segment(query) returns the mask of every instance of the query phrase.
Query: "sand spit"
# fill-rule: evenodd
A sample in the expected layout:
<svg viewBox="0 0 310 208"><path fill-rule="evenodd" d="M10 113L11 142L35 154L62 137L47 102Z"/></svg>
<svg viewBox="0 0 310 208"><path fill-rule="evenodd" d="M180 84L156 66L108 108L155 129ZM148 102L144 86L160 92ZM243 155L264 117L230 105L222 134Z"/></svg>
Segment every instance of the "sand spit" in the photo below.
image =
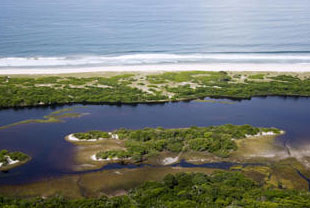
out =
<svg viewBox="0 0 310 208"><path fill-rule="evenodd" d="M0 168L3 167L10 165L16 164L17 163L21 161L17 160L12 160L9 156L5 156L7 160L7 165L4 166L4 163L0 163Z"/></svg>
<svg viewBox="0 0 310 208"><path fill-rule="evenodd" d="M70 141L86 142L93 142L101 140L103 140L103 138L96 139L92 139L84 140L78 138L73 135L75 134L71 134L67 136L67 139Z"/></svg>

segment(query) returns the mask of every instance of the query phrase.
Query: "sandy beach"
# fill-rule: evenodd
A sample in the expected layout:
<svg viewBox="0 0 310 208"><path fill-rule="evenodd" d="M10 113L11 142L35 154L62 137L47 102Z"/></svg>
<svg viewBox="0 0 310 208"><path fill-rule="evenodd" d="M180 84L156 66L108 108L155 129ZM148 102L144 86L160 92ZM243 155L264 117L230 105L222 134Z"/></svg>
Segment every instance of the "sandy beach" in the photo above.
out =
<svg viewBox="0 0 310 208"><path fill-rule="evenodd" d="M61 74L95 72L143 72L166 71L190 71L194 70L203 71L250 71L273 72L310 72L310 64L182 64L171 64L169 65L146 65L116 66L94 67L72 68L36 68L32 69L18 68L10 68L0 69L0 75L4 75L41 74Z"/></svg>

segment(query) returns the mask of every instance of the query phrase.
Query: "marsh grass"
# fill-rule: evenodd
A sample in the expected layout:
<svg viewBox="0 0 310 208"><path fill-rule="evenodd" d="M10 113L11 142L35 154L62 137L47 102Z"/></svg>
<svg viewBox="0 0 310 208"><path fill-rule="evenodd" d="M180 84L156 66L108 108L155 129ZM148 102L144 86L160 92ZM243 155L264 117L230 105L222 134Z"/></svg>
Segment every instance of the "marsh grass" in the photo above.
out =
<svg viewBox="0 0 310 208"><path fill-rule="evenodd" d="M170 173L174 174L180 172L200 172L210 174L217 169L197 168L178 168L166 167L156 168L144 167L146 168L130 169L108 170L89 173L81 175L71 175L58 178L51 178L29 184L19 185L11 185L1 186L0 193L2 195L26 198L37 197L63 196L67 198L98 197L105 195L111 196L123 194L126 194L128 190L136 187L147 181L159 181L166 175Z"/></svg>
<svg viewBox="0 0 310 208"><path fill-rule="evenodd" d="M51 178L29 184L19 185L12 185L2 186L0 190L0 194L7 196L22 197L38 197L36 196L47 197L60 195L69 198L80 198L84 197L88 198L99 197L103 195L112 196L126 194L129 190L138 186L147 181L159 181L166 175L170 173L173 174L181 172L187 172L185 173L196 172L210 174L219 169L203 168L162 167L158 167L154 168L150 167L143 167L145 168L107 170L77 175L69 175L58 178ZM301 190L307 190L307 183L297 173L294 167L288 165L294 163L297 167L303 167L297 160L291 159L286 159L286 160L275 162L268 166L256 166L236 167L228 171L238 171L249 177L266 188L282 189L283 188Z"/></svg>
<svg viewBox="0 0 310 208"><path fill-rule="evenodd" d="M216 155L206 152L201 152L191 151L187 151L189 152L185 152L181 155L180 160L185 160L191 163L196 164L201 164L209 162L215 162L224 161L225 159L226 158L217 157Z"/></svg>
<svg viewBox="0 0 310 208"><path fill-rule="evenodd" d="M4 195L16 197L30 198L35 197L42 197L57 196L61 195L65 196L69 198L82 198L78 184L79 176L75 175L70 176L66 176L59 178L47 178L41 181L27 184L19 185L7 185L1 186L0 193Z"/></svg>
<svg viewBox="0 0 310 208"><path fill-rule="evenodd" d="M262 185L267 189L271 188L280 189L291 189L308 191L308 183L297 173L297 169L303 173L307 173L308 169L305 168L303 164L294 158L287 158L277 161L273 161L269 159L261 159L257 162L264 163L263 165L249 165L244 167L242 166L234 166L229 169L232 171L238 171Z"/></svg>
<svg viewBox="0 0 310 208"><path fill-rule="evenodd" d="M272 169L272 174L270 178L266 183L271 185L275 187L293 189L300 190L304 190L308 191L308 183L297 173L297 169L303 173L305 174L309 172L309 169L306 169L302 163L300 162L295 158L288 158L273 164Z"/></svg>
<svg viewBox="0 0 310 208"><path fill-rule="evenodd" d="M278 135L274 136L260 136L250 137L246 139L241 140L237 140L235 141L238 147L238 149L234 152L231 155L232 158L257 158L262 157L269 158L280 159L283 157L287 156L287 152L286 152L284 147L275 144L275 139Z"/></svg>
<svg viewBox="0 0 310 208"><path fill-rule="evenodd" d="M45 116L41 119L30 119L17 122L2 126L0 126L0 130L5 129L16 126L33 123L51 123L64 122L64 120L62 119L69 118L77 118L87 114L78 113L74 112L70 112L70 113L67 111L71 111L75 109L71 108L66 108L64 109L63 109L56 111L53 112L48 115ZM66 113L67 112L69 113Z"/></svg>
<svg viewBox="0 0 310 208"><path fill-rule="evenodd" d="M102 167L107 164L108 164L108 161L95 161L91 159L91 156L101 151L118 150L125 150L125 148L124 141L120 140L108 139L103 139L105 140L101 140L93 142L89 142L85 141L81 142L77 141L69 141L75 145L73 154L74 162L73 170L79 171L84 170L97 169ZM68 140L66 136L66 138L67 142Z"/></svg>

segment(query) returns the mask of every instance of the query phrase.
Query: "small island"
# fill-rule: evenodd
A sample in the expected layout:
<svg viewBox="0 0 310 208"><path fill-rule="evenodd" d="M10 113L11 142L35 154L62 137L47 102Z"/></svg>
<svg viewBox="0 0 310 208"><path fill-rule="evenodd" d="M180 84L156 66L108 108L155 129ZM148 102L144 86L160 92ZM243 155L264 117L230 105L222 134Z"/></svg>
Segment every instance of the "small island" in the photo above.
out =
<svg viewBox="0 0 310 208"><path fill-rule="evenodd" d="M31 157L24 153L20 152L10 152L7 150L4 149L0 151L0 171L6 171L8 170L24 164L28 162L31 158Z"/></svg>
<svg viewBox="0 0 310 208"><path fill-rule="evenodd" d="M182 159L192 159L191 156L199 154L203 157L216 158L223 160L229 157L238 150L238 140L243 140L247 138L251 138L267 136L276 136L284 132L276 128L259 128L248 125L237 125L225 124L227 125L203 127L195 127L175 129L165 129L160 127L156 128L146 128L137 130L125 129L118 129L111 132L99 131L92 131L72 134L66 137L67 141L80 145L86 145L79 151L87 151L95 146L97 147L85 155L93 161L113 162L118 162L123 161L137 163L143 162L150 163L160 160L162 165L168 165L176 162Z"/></svg>
<svg viewBox="0 0 310 208"><path fill-rule="evenodd" d="M58 110L51 113L47 115L40 119L29 119L20 121L2 126L0 126L0 130L5 129L16 126L32 123L53 123L64 122L66 118L77 118L82 116L86 114L84 114L73 112L74 108L63 108L65 109Z"/></svg>

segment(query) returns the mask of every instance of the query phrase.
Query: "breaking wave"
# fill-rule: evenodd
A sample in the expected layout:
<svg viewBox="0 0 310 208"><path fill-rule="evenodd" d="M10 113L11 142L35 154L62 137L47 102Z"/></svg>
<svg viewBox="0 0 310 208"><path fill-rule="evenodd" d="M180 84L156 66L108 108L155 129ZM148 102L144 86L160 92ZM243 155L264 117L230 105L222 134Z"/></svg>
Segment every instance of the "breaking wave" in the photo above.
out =
<svg viewBox="0 0 310 208"><path fill-rule="evenodd" d="M258 53L257 54L237 53L214 53L210 54L136 54L113 56L100 56L80 55L56 57L39 57L41 56L33 57L4 57L0 58L0 68L25 68L56 67L78 67L101 66L110 66L133 65L143 65L166 64L184 64L201 63L212 64L223 63L270 64L310 64L310 53L296 54L274 54L266 53L262 54Z"/></svg>

